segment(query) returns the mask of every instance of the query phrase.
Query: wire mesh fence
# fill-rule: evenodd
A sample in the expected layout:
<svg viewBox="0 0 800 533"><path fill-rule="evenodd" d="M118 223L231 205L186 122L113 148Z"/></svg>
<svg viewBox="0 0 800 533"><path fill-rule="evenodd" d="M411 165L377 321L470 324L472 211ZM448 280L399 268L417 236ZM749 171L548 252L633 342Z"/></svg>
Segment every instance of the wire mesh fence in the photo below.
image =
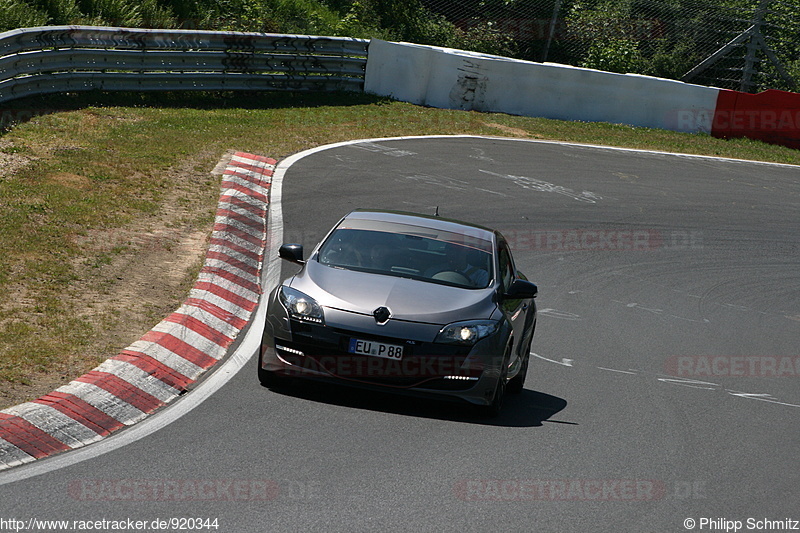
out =
<svg viewBox="0 0 800 533"><path fill-rule="evenodd" d="M617 72L638 73L751 92L773 88L795 90L794 79L800 79L800 0L420 0L429 11L443 17L457 28L467 46L475 50L537 61L547 61Z"/></svg>

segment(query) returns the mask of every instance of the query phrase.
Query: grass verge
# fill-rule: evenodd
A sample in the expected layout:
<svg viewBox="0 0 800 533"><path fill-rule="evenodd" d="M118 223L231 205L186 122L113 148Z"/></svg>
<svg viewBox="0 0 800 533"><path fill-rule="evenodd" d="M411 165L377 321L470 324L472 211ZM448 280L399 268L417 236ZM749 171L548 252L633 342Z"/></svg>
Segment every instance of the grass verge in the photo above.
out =
<svg viewBox="0 0 800 533"><path fill-rule="evenodd" d="M134 341L183 302L202 262L219 192L219 180L209 173L226 150L241 150L279 159L301 150L328 143L361 138L433 134L473 134L545 139L800 164L800 151L749 140L726 141L706 136L608 124L582 123L426 108L359 94L90 94L19 100L2 110L2 123L8 126L0 136L0 409L36 397L80 375Z"/></svg>

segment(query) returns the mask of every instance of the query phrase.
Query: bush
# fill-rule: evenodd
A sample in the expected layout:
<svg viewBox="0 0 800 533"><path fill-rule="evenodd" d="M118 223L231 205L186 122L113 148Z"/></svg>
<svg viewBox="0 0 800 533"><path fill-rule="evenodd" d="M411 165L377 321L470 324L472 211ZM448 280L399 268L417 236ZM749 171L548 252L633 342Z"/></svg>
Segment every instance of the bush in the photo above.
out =
<svg viewBox="0 0 800 533"><path fill-rule="evenodd" d="M37 9L33 9L21 0L0 0L0 31L5 31L17 28L32 27L46 25L48 22L48 17L46 13Z"/></svg>
<svg viewBox="0 0 800 533"><path fill-rule="evenodd" d="M602 41L597 41L591 44L588 52L581 64L583 67L618 73L640 72L640 68L642 63L642 57L639 51L637 42L626 39L609 39Z"/></svg>
<svg viewBox="0 0 800 533"><path fill-rule="evenodd" d="M45 12L48 17L48 24L57 25L71 24L80 19L81 13L79 8L75 0L37 0L32 2L32 6Z"/></svg>
<svg viewBox="0 0 800 533"><path fill-rule="evenodd" d="M517 57L519 52L515 39L512 35L497 30L491 22L478 23L466 30L458 30L454 42L453 47L483 53L511 57Z"/></svg>

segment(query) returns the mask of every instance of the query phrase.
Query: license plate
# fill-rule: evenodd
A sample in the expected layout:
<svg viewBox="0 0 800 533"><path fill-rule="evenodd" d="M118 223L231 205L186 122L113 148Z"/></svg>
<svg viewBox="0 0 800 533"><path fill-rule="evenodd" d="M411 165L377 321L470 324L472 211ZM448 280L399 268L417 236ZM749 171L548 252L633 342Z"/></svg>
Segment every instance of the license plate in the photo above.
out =
<svg viewBox="0 0 800 533"><path fill-rule="evenodd" d="M349 347L349 353L379 357L390 359L398 360L402 359L403 353L403 346L388 344L372 341L356 339L351 339Z"/></svg>

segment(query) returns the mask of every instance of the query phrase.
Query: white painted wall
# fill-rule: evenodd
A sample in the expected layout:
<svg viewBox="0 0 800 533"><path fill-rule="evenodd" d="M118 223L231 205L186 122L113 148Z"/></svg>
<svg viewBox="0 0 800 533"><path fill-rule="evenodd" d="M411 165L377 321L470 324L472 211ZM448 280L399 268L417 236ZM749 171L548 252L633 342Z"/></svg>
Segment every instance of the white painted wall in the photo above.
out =
<svg viewBox="0 0 800 533"><path fill-rule="evenodd" d="M494 112L568 120L617 123L687 132L710 132L719 89L664 79L630 74L618 74L551 63L536 63L458 50L404 43L395 43L373 39L370 43L365 84L366 92L430 107Z"/></svg>

